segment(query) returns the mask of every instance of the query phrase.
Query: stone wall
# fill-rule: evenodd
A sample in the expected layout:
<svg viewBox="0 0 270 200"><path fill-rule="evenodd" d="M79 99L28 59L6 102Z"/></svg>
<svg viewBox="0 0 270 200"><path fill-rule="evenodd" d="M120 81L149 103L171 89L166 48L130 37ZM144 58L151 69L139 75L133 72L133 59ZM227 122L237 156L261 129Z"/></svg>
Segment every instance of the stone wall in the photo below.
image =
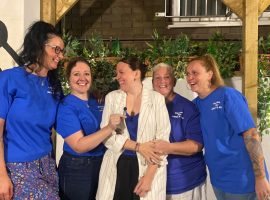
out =
<svg viewBox="0 0 270 200"><path fill-rule="evenodd" d="M104 39L109 40L114 38L118 38L127 46L134 46L141 47L145 45L145 41L151 40L151 36L154 29L156 29L160 34L173 37L182 32L188 35L195 40L207 40L212 33L219 31L225 35L226 39L241 40L242 34L242 27L211 27L187 28L167 29L167 25L171 23L168 18L161 18L155 17L155 12L164 12L164 0L151 0L153 1L145 0L80 0L70 11L62 21L61 24L62 28L67 31L71 31L71 33L81 39L87 39L93 33L100 34ZM270 30L270 26L264 26L260 28L260 34L268 34Z"/></svg>

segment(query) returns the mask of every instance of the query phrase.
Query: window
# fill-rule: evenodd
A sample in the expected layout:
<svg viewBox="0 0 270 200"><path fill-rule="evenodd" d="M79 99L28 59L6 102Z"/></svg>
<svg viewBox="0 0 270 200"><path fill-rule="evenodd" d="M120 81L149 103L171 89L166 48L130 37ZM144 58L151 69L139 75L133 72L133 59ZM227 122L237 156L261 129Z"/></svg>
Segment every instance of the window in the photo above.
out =
<svg viewBox="0 0 270 200"><path fill-rule="evenodd" d="M220 26L241 26L242 23L241 20L224 5L221 0L165 0L165 13L156 13L156 16L171 18L172 24L167 27L169 28L185 27ZM259 25L270 25L270 7L259 17Z"/></svg>

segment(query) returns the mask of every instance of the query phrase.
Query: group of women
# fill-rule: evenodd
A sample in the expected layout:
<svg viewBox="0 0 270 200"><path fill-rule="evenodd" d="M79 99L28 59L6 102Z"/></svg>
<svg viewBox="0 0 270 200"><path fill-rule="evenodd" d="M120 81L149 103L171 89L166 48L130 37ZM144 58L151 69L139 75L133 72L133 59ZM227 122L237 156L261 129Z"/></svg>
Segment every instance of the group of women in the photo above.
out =
<svg viewBox="0 0 270 200"><path fill-rule="evenodd" d="M206 178L206 162L215 194L218 200L269 199L270 188L259 136L243 95L235 90L224 86L214 59L209 55L193 58L188 64L186 72L187 81L191 90L199 95L191 102L173 91L176 81L174 77L172 67L162 62L153 68L153 90L145 88L143 82L147 68L138 58L121 59L116 66L116 78L119 84L119 89L110 93L106 97L103 111L97 108L98 104L88 95L92 83L91 66L84 58L75 58L67 64L66 73L72 93L63 97L59 80L56 73L58 64L64 57L64 42L53 26L47 23L41 21L33 23L25 37L22 51L20 55L20 66L0 72L0 200L19 199L32 199L129 200L143 199L148 200L206 200L205 182ZM63 154L60 160L58 174L52 152L51 133L53 126L64 139ZM205 153L201 152L204 147Z"/></svg>

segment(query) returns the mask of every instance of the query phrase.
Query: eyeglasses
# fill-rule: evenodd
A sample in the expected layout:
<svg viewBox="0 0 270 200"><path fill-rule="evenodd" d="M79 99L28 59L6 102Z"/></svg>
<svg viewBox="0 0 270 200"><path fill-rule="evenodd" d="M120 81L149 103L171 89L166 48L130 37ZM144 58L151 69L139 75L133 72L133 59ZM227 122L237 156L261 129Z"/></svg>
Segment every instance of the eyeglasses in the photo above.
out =
<svg viewBox="0 0 270 200"><path fill-rule="evenodd" d="M50 47L53 48L56 54L59 54L61 52L64 56L65 52L65 49L63 48L62 50L59 46L55 45L45 44L45 45Z"/></svg>

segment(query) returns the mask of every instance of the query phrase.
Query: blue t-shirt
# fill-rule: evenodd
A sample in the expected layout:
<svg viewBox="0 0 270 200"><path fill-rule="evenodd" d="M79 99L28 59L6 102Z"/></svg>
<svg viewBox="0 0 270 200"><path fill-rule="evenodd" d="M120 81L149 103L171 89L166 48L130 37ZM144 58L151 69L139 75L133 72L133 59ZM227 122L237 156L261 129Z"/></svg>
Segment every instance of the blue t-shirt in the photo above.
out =
<svg viewBox="0 0 270 200"><path fill-rule="evenodd" d="M104 101L100 102L98 102L96 98L92 95L90 94L88 102L89 108L96 117L99 123L101 122L103 110L104 110Z"/></svg>
<svg viewBox="0 0 270 200"><path fill-rule="evenodd" d="M13 67L15 68L5 70L0 73L0 118L5 119L4 136L4 154L6 162L26 162L35 160L51 152L52 151L51 134L51 130L54 124L55 120L58 101L53 98L51 87L49 87L49 83L47 77L42 77L26 72L24 67Z"/></svg>
<svg viewBox="0 0 270 200"><path fill-rule="evenodd" d="M85 136L96 132L99 130L100 120L101 119L99 111L96 107L92 110L88 103L90 101L85 101L69 93L59 105L57 116L56 125L56 130L64 139L69 136L81 130L82 130ZM104 146L102 143L95 148L88 152L84 153L76 153L65 141L63 150L73 155L78 156L99 156L103 155L104 151Z"/></svg>
<svg viewBox="0 0 270 200"><path fill-rule="evenodd" d="M168 155L167 178L167 194L179 194L187 191L192 189L196 187L206 180L206 168L202 152L200 152L190 156L174 155ZM167 103L167 107L170 119L171 126L170 141L171 143L184 141L188 139L193 140L203 145L203 136L202 136L199 118L199 113L194 104L190 101L186 99L178 94L177 93L172 102Z"/></svg>
<svg viewBox="0 0 270 200"><path fill-rule="evenodd" d="M254 122L250 113L248 107L245 97L235 89L227 87L220 87L203 99L197 97L194 101L200 112L200 120L204 139L205 149L205 159L210 173L211 183L217 188L229 193L240 194L254 192L255 190L255 179L251 161L248 153L246 149L242 133L255 126Z"/></svg>

